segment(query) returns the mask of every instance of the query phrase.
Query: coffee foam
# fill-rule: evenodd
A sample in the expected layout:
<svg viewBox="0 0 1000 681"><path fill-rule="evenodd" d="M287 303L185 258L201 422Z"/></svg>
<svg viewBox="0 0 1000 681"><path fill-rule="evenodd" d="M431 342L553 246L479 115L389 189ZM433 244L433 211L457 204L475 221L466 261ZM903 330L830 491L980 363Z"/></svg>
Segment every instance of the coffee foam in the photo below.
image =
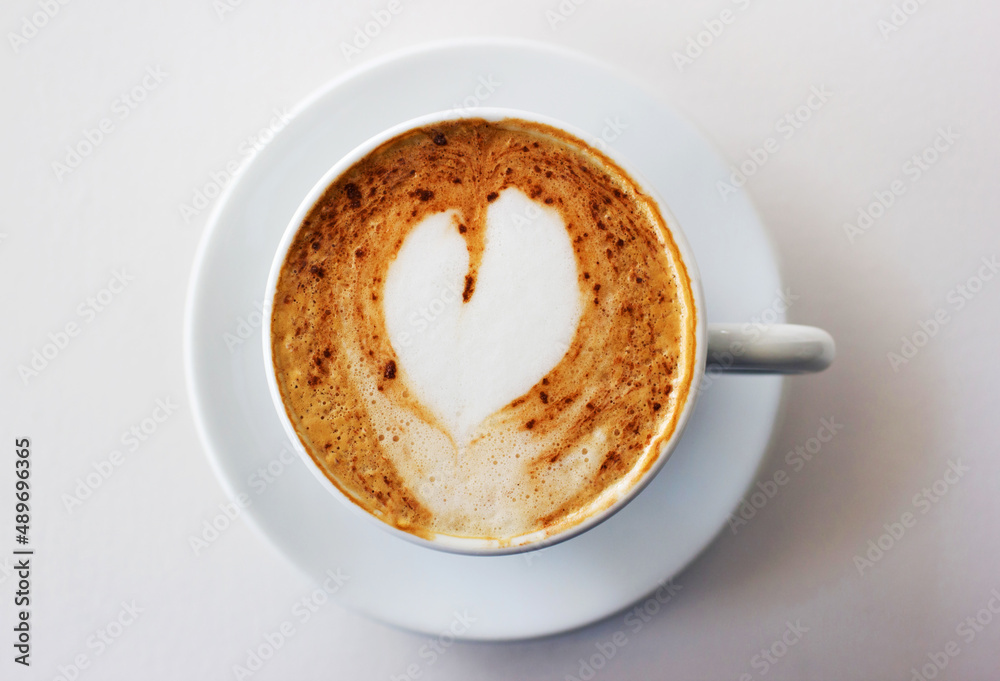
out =
<svg viewBox="0 0 1000 681"><path fill-rule="evenodd" d="M335 181L305 219L281 268L272 318L272 356L285 407L306 449L331 480L351 499L385 521L415 534L489 538L502 545L529 534L556 532L611 504L653 464L685 401L693 372L694 312L690 283L670 236L654 206L612 162L582 142L548 126L510 119L497 123L473 119L405 133L381 146Z"/></svg>
<svg viewBox="0 0 1000 681"><path fill-rule="evenodd" d="M508 188L487 208L485 245L473 294L462 300L470 261L465 239L458 230L463 221L455 210L430 216L412 229L388 270L384 291L384 309L388 335L417 398L444 423L460 451L469 445L475 428L488 416L532 388L565 354L575 333L581 310L575 258L569 237L558 211L537 205L517 188Z"/></svg>

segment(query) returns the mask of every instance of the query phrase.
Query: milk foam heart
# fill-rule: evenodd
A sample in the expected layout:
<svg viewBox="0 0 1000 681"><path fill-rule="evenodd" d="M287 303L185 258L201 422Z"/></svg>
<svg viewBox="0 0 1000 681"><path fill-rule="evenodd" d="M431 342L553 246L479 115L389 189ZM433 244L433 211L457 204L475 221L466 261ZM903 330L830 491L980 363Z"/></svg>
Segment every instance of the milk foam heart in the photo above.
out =
<svg viewBox="0 0 1000 681"><path fill-rule="evenodd" d="M487 210L485 248L472 295L462 300L470 260L466 240L457 227L464 222L454 209L427 217L409 233L387 273L383 301L387 332L400 361L403 378L410 383L418 399L434 413L446 427L460 450L474 438L476 428L485 418L529 390L560 361L572 341L581 313L577 268L570 238L559 212L533 201L516 187L501 192Z"/></svg>

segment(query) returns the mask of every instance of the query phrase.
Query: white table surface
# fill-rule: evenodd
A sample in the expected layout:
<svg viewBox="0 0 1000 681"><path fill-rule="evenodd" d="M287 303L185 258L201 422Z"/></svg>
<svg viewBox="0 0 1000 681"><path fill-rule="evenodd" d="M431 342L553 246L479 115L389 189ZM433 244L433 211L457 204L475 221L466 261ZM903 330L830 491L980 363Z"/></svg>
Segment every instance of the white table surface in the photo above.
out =
<svg viewBox="0 0 1000 681"><path fill-rule="evenodd" d="M219 17L218 2L48 4L59 9L28 40L10 40L47 3L13 0L0 11L5 40L0 59L5 106L0 114L0 278L2 309L0 401L0 677L7 679L73 678L94 679L225 679L313 587L239 519L197 557L188 542L226 501L194 430L183 374L181 332L187 281L208 210L186 221L178 209L268 123L332 78L383 54L434 39L480 35L517 36L563 45L603 59L631 73L699 126L735 165L773 136L779 147L746 185L775 241L794 302L789 318L829 328L839 343L837 364L826 374L792 381L787 412L761 478L783 471L790 478L747 524L727 531L675 581L681 587L669 604L639 626L624 613L571 634L512 644L456 643L431 656L430 638L384 627L332 604L323 605L250 679L393 679L537 679L581 678L581 659L597 659L620 631L625 637L596 679L910 679L923 668L944 679L1000 679L1000 563L1000 446L998 440L1000 277L977 283L960 308L957 289L1000 253L1000 137L997 133L1000 5L982 0L960 3L899 1L914 13L892 33L893 2L806 3L789 0L690 3L530 1L463 3L400 0L401 10L362 53L347 61L339 46L387 3L240 2ZM32 667L13 663L14 439L32 439ZM116 448L127 452L113 474L80 506L68 512L63 497ZM906 192L864 233L850 241L843 226L898 179ZM36 376L22 377L17 369L71 321L81 330ZM727 8L731 22L693 62L679 69L673 56ZM948 319L908 362L894 367L889 356L941 309ZM105 117L114 127L71 173L52 168ZM808 99L813 85L831 95L788 140L774 125ZM823 417L844 425L799 471L785 456L817 436ZM158 399L178 407L131 452L121 435L153 413ZM909 527L869 566L855 560L908 512ZM956 136L918 178L907 162L937 140L939 128ZM161 71L125 119L119 97L142 82L148 68ZM109 644L95 638L120 616L123 601L141 610ZM117 273L129 279L100 311L82 312ZM950 461L969 471L943 482ZM550 27L560 5L569 17Z"/></svg>

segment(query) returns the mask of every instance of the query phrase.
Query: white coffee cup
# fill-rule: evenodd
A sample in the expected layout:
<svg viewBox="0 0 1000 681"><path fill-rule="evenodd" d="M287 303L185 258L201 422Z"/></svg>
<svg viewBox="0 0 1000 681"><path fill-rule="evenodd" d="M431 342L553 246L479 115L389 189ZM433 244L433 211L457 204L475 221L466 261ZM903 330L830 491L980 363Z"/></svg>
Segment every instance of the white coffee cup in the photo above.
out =
<svg viewBox="0 0 1000 681"><path fill-rule="evenodd" d="M660 470L677 445L694 408L706 371L719 372L787 374L822 371L830 365L835 354L834 341L828 333L815 327L786 324L771 325L763 328L746 324L706 324L704 298L695 259L676 218L654 189L616 152L575 127L541 115L513 109L483 108L467 110L453 110L430 114L399 124L367 140L338 161L316 184L302 202L289 223L276 251L264 297L263 349L269 389L278 415L293 446L320 482L349 508L385 530L409 541L434 549L474 555L494 555L529 551L569 539L595 526L615 513L636 497ZM674 430L662 446L654 463L613 502L577 524L551 535L543 530L519 537L514 544L499 544L496 540L440 535L427 539L402 531L380 520L351 501L316 464L301 441L283 403L272 358L271 327L273 304L279 276L288 251L304 219L329 186L346 171L380 145L407 131L449 121L468 119L501 120L515 118L544 124L564 131L596 147L627 173L642 191L654 201L669 229L690 279L695 319L695 365L690 389L679 411Z"/></svg>

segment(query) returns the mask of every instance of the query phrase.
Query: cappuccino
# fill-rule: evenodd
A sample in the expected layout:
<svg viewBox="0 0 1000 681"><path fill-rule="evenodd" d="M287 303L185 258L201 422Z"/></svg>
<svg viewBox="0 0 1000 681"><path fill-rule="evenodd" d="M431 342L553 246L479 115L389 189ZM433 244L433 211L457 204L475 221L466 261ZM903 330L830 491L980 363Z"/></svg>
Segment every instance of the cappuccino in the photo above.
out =
<svg viewBox="0 0 1000 681"><path fill-rule="evenodd" d="M409 130L378 146L336 178L311 208L294 236L278 276L270 326L273 367L284 407L306 451L334 485L361 508L401 530L430 539L440 535L490 540L496 546L516 545L559 533L604 510L626 494L658 458L689 396L694 371L696 314L690 278L669 230L655 204L623 169L588 143L548 125L510 118L499 121L460 119Z"/></svg>

